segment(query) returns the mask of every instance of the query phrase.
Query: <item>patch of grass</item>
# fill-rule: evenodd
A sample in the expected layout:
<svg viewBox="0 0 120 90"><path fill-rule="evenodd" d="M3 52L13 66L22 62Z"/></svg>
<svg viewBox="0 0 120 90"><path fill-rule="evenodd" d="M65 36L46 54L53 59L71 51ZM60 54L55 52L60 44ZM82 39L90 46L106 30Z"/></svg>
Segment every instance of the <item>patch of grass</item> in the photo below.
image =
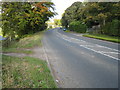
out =
<svg viewBox="0 0 120 90"><path fill-rule="evenodd" d="M12 53L10 52L15 53L21 53L30 54L34 53L30 50L23 49L11 48L2 48L2 51L5 53Z"/></svg>
<svg viewBox="0 0 120 90"><path fill-rule="evenodd" d="M83 36L92 38L104 40L117 43L120 43L120 38L112 36L102 35L94 35L90 34L87 34L83 35Z"/></svg>
<svg viewBox="0 0 120 90"><path fill-rule="evenodd" d="M2 58L2 79L3 79L2 83L2 87L5 88L56 88L56 86L52 77L49 69L48 69L46 61L43 61L36 58L27 57L21 58L9 56L3 55Z"/></svg>
<svg viewBox="0 0 120 90"><path fill-rule="evenodd" d="M65 32L70 32L70 30L66 30Z"/></svg>
<svg viewBox="0 0 120 90"><path fill-rule="evenodd" d="M40 46L42 46L41 40L42 38L43 32L39 32L37 33L36 33L32 35L27 35L27 36L23 38L18 41L14 41L8 46L10 47L4 47L3 45L3 49L2 52L8 52L19 53L23 53L30 54L33 52L29 50L26 50L26 49L35 47Z"/></svg>
<svg viewBox="0 0 120 90"><path fill-rule="evenodd" d="M28 36L21 39L20 40L19 42L15 43L12 45L10 46L12 47L16 48L14 47L19 48L32 48L37 46L41 46L42 45L41 42L42 37L43 33L44 32L38 32L40 33L36 33L32 35L28 35Z"/></svg>
<svg viewBox="0 0 120 90"><path fill-rule="evenodd" d="M77 31L72 31L68 29L64 32L66 32L76 34L84 34L86 33L75 32Z"/></svg>

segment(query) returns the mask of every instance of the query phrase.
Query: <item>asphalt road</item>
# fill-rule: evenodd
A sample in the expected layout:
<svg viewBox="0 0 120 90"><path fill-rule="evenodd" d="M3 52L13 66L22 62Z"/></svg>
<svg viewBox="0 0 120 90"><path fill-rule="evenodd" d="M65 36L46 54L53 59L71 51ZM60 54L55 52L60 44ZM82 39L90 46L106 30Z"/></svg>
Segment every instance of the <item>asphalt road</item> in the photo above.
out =
<svg viewBox="0 0 120 90"><path fill-rule="evenodd" d="M46 56L47 54L48 61L51 67L57 83L58 83L59 87L66 88L118 88L118 62L120 59L118 58L118 54L120 54L118 50L118 45L119 44L106 41L99 40L85 37L83 37L77 34L67 33L62 30L58 28L54 28L56 29L48 30L45 34L45 35L43 39L43 43L45 48Z"/></svg>

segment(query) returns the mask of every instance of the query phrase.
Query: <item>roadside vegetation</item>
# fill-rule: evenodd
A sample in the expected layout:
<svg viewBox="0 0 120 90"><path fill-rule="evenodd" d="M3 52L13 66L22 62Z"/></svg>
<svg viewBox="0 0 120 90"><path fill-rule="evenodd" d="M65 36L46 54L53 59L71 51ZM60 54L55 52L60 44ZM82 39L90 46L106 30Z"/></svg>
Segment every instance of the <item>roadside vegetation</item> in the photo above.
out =
<svg viewBox="0 0 120 90"><path fill-rule="evenodd" d="M115 42L119 42L117 38L120 38L120 31L119 33L120 27L119 28L120 22L120 20L118 19L120 16L119 12L118 12L120 5L120 3L118 2L83 2L85 3L79 2L75 2L69 7L65 10L65 12L62 17L61 22L62 26L66 28L71 31L79 33L89 33L89 35L85 35L83 36L88 36L94 38L106 40Z"/></svg>
<svg viewBox="0 0 120 90"><path fill-rule="evenodd" d="M0 49L2 49L2 88L56 88L56 85L49 69L47 66L47 62L39 59L38 58L28 57L29 55L27 54L32 54L34 53L32 49L36 47L41 47L42 45L41 41L43 34L47 27L46 21L47 21L57 13L55 12L54 11L54 4L51 2L2 2L2 11L1 16L2 14L2 19L0 22L2 22L2 25L0 26L2 29L2 34L6 39L2 41L0 41L2 47ZM26 57L18 57L5 55L5 53L16 53L20 54L21 53L26 55Z"/></svg>
<svg viewBox="0 0 120 90"><path fill-rule="evenodd" d="M60 27L61 25L61 20L59 19L54 19L54 23L55 27Z"/></svg>
<svg viewBox="0 0 120 90"><path fill-rule="evenodd" d="M18 40L27 35L36 33L37 32L45 30L47 28L47 24L46 23L49 19L49 18L53 17L56 13L55 11L54 13L54 3L50 2L3 2L2 5L2 15L1 13L2 19L2 27L1 25L3 36L6 36L7 39L11 41L16 39Z"/></svg>
<svg viewBox="0 0 120 90"><path fill-rule="evenodd" d="M20 58L16 57L8 56L3 55L2 58L2 77L3 81L2 86L4 88L56 88L56 86L52 77L49 69L48 69L46 61L40 60L36 58L28 57Z"/></svg>
<svg viewBox="0 0 120 90"><path fill-rule="evenodd" d="M120 38L113 36L103 35L97 34L99 35L91 34L86 34L82 36L93 38L103 40L112 42L119 43L120 43Z"/></svg>
<svg viewBox="0 0 120 90"><path fill-rule="evenodd" d="M38 47L42 46L41 40L43 35L43 32L39 32L37 33L36 33L32 35L28 35L22 38L18 41L16 40L10 42L7 40L5 40L2 42L3 46L2 44L3 48L2 46L2 52L5 53L11 52L14 53L21 53L32 54L33 52L29 49L36 47L40 46Z"/></svg>
<svg viewBox="0 0 120 90"><path fill-rule="evenodd" d="M80 33L85 33L86 31L87 27L84 23L83 25L82 22L78 21L73 21L75 22L71 22L69 26L69 29L73 31L74 33L74 31Z"/></svg>
<svg viewBox="0 0 120 90"><path fill-rule="evenodd" d="M43 29L44 30L46 30L47 26L46 22L57 13L55 12L54 11L54 3L50 2L2 2L1 7L2 5L2 12L1 14L2 18L0 22L1 23L2 21L2 25L0 26L2 29L2 35L7 39L2 42L3 52L9 52L22 53L26 53L28 54L33 53L28 49L35 46L37 46L37 44L41 45L40 41L39 41L41 38ZM25 49L26 47L27 49Z"/></svg>
<svg viewBox="0 0 120 90"><path fill-rule="evenodd" d="M52 76L50 71L47 65L47 63L46 61L35 58L29 57L18 57L8 56L3 54L2 57L2 80L3 78L2 84L2 88L55 88L57 87ZM36 34L25 36L27 37L22 38L18 41L14 41L7 47L3 47L3 48L2 52L5 53L5 52L10 53L20 53L31 54L34 52L30 49L37 47L41 47L42 45L41 41L43 33L44 32L40 32L38 33L34 33Z"/></svg>

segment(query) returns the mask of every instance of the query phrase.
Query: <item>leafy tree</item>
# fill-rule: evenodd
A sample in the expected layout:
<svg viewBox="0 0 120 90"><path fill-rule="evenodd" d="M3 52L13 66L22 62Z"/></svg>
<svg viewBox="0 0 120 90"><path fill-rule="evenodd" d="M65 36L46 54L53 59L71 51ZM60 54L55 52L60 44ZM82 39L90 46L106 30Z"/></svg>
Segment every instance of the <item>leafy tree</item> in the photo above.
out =
<svg viewBox="0 0 120 90"><path fill-rule="evenodd" d="M120 32L119 31L120 29L119 24L120 26L120 21L118 20L112 20L112 22L108 22L104 27L103 25L104 34L115 36L119 36L120 38Z"/></svg>
<svg viewBox="0 0 120 90"><path fill-rule="evenodd" d="M91 21L91 20L95 22L97 20L102 27L103 24L104 26L106 22L112 21L112 19L117 19L119 16L118 12L119 13L117 10L119 9L120 4L115 2L110 3L112 2L90 2L92 3L87 3L85 7L87 7L83 9L83 12L87 14L85 14L86 16L84 17L87 17L83 19L87 22Z"/></svg>
<svg viewBox="0 0 120 90"><path fill-rule="evenodd" d="M62 25L61 24L61 23L60 19L54 19L54 24L58 26Z"/></svg>
<svg viewBox="0 0 120 90"><path fill-rule="evenodd" d="M62 17L61 22L62 22L62 26L65 26L67 29L68 27L71 23L71 22L78 21L82 22L86 24L88 28L93 28L91 27L99 25L101 29L102 30L98 32L100 33L105 34L108 34L103 32L106 32L104 28L106 28L108 26L110 25L108 24L112 25L110 24L114 25L113 23L114 21L114 23L119 22L120 12L119 13L120 7L120 3L118 2L92 2L86 3L76 2L74 3L69 7L65 10L65 12ZM116 30L119 30L115 28L113 29L112 30L113 31L110 31L110 28L109 31L110 32L114 32L114 36L115 35L118 35L116 34L115 34ZM116 21L117 20L119 21Z"/></svg>
<svg viewBox="0 0 120 90"><path fill-rule="evenodd" d="M79 8L81 11L81 7L83 7L83 6L82 2L76 2L74 3L64 11L66 12L64 13L62 18L61 21L62 25L66 27L67 29L68 27L68 26L72 21L76 21L81 20L81 17L79 17L79 11L78 13Z"/></svg>
<svg viewBox="0 0 120 90"><path fill-rule="evenodd" d="M62 26L63 26L67 28L68 28L68 21L65 16L65 14L63 14L61 21Z"/></svg>
<svg viewBox="0 0 120 90"><path fill-rule="evenodd" d="M19 38L26 34L34 33L45 29L47 26L45 22L55 15L56 13L54 11L54 4L51 2L34 2L36 3L32 2L28 3L29 2L3 2L2 5L2 19L3 25L2 23L2 28L4 35L8 36L11 40L11 38L15 38L17 36Z"/></svg>

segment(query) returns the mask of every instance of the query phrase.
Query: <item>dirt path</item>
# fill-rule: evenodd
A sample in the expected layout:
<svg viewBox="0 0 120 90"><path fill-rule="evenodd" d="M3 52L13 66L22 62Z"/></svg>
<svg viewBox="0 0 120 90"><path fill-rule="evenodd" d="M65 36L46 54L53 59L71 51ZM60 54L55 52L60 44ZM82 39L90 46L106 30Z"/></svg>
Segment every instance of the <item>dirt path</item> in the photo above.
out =
<svg viewBox="0 0 120 90"><path fill-rule="evenodd" d="M30 54L20 53L11 53L13 52L9 53L1 53L4 55L14 56L19 57L25 57L26 56L38 58L43 60L47 60L46 59L44 51L44 48L42 47L34 47L36 48L28 49L34 52L32 53L34 54ZM26 50L27 50L27 49L26 48Z"/></svg>

